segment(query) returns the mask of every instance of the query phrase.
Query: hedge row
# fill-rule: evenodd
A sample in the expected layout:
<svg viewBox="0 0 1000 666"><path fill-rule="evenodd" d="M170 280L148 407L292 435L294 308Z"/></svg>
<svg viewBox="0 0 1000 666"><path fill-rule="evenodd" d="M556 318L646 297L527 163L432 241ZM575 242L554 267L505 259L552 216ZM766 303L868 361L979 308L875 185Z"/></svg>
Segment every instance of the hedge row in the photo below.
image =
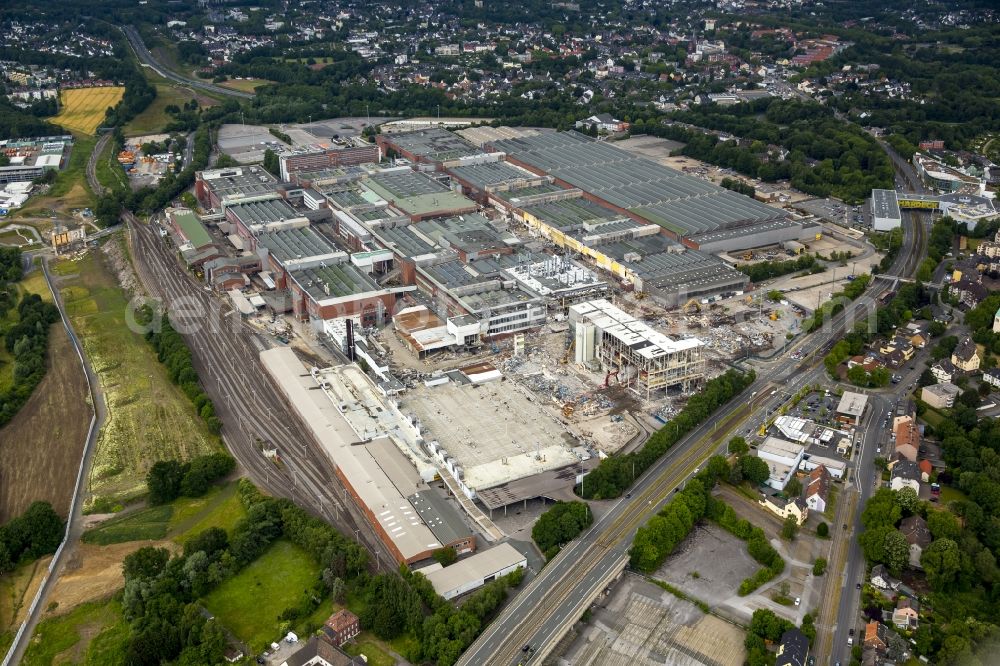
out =
<svg viewBox="0 0 1000 666"><path fill-rule="evenodd" d="M748 553L763 567L752 576L742 581L738 591L739 596L745 596L782 573L786 564L778 552L771 546L762 529L753 526L748 520L738 518L732 507L719 500L709 497L709 517L720 526L747 543Z"/></svg>
<svg viewBox="0 0 1000 666"><path fill-rule="evenodd" d="M740 393L756 379L755 372L743 373L732 369L709 381L701 391L691 396L687 404L682 411L650 437L640 451L621 456L607 457L592 471L587 475L578 492L584 499L605 499L619 497L646 469L651 466L679 440L710 417L713 412Z"/></svg>

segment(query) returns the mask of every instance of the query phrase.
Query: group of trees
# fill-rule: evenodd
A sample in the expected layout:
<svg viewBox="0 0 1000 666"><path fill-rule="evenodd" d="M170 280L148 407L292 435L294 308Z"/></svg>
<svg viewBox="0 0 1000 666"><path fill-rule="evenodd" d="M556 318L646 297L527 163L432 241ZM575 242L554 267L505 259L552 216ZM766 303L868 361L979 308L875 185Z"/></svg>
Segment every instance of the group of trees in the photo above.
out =
<svg viewBox="0 0 1000 666"><path fill-rule="evenodd" d="M63 538L65 529L64 522L55 512L50 504L44 501L36 501L21 515L0 526L0 575L7 573L18 565L55 552Z"/></svg>
<svg viewBox="0 0 1000 666"><path fill-rule="evenodd" d="M716 498L708 497L708 514L711 520L747 543L748 553L763 567L753 576L743 580L738 590L740 596L747 595L783 572L785 564L779 553L770 545L762 529L754 526L747 520L739 518L731 506Z"/></svg>
<svg viewBox="0 0 1000 666"><path fill-rule="evenodd" d="M862 354L866 346L878 337L891 335L897 327L918 316L924 319L931 319L932 315L929 307L933 294L920 282L912 284L901 284L893 298L883 304L875 311L874 318L856 323L853 329L836 342L824 358L824 364L827 371L832 377L838 377L838 367L851 356ZM883 369L868 373L858 366L846 372L849 381L860 386L883 386L890 381L889 373ZM929 330L932 335L941 334L943 330L942 326L932 322ZM989 321L992 326L992 313Z"/></svg>
<svg viewBox="0 0 1000 666"><path fill-rule="evenodd" d="M577 501L571 502L561 502L555 504L541 515L532 529L532 538L548 560L552 558L558 553L562 546L573 539L593 523L593 515L586 503Z"/></svg>
<svg viewBox="0 0 1000 666"><path fill-rule="evenodd" d="M0 427L9 422L31 395L46 373L46 364L50 328L59 318L58 310L53 304L43 301L38 294L24 293L17 307L17 321L7 327L3 332L5 348L14 358L13 382L6 390L0 393ZM20 261L19 250L17 256Z"/></svg>
<svg viewBox="0 0 1000 666"><path fill-rule="evenodd" d="M630 552L631 567L646 573L654 572L688 535L698 521L704 517L709 500L709 492L716 481L707 467L706 471L688 482L683 490L677 493L666 505L643 526L637 530Z"/></svg>
<svg viewBox="0 0 1000 666"><path fill-rule="evenodd" d="M430 582L420 572L411 572L405 565L401 565L398 574L389 573L373 576L364 586L365 607L360 617L362 626L387 641L409 632L418 637L417 645L405 657L413 663L432 662L441 666L451 666L475 639L507 596L509 588L518 586L523 578L523 570L519 569L489 583L471 595L457 608L437 594Z"/></svg>
<svg viewBox="0 0 1000 666"><path fill-rule="evenodd" d="M193 365L193 358L190 350L183 338L172 326L167 315L163 314L160 319L159 326L147 333L146 337L157 353L158 360L165 366L172 381L179 386L192 403L199 415L205 422L211 432L218 434L221 430L222 422L215 414L214 405L200 385L198 374ZM153 314L149 308L145 308L139 315L147 321L151 321Z"/></svg>
<svg viewBox="0 0 1000 666"><path fill-rule="evenodd" d="M873 188L892 188L893 172L891 162L877 142L856 126L836 118L831 109L818 103L770 97L731 106L708 104L673 113L671 118L689 125L732 134L750 144L745 146L736 141L722 141L718 137L680 128L685 145L679 153L736 170L746 175L770 182L789 178L793 187L817 196L834 196L850 202L863 202ZM788 152L780 156L770 146L779 146Z"/></svg>
<svg viewBox="0 0 1000 666"><path fill-rule="evenodd" d="M235 469L235 459L226 453L216 453L194 458L191 462L182 463L176 460L168 460L155 462L147 474L146 480L151 504L164 504L181 496L196 497L204 495L214 481L224 477Z"/></svg>
<svg viewBox="0 0 1000 666"><path fill-rule="evenodd" d="M734 179L725 177L721 180L720 184L723 188L740 193L752 198L755 196L756 191L753 186L740 179Z"/></svg>
<svg viewBox="0 0 1000 666"><path fill-rule="evenodd" d="M311 516L288 500L265 497L247 479L241 479L237 493L248 514L234 528L231 535L218 528L209 528L186 541L182 553L171 557L167 549L145 547L126 557L123 564L125 587L122 598L123 612L130 625L125 663L152 666L167 662L188 666L219 663L227 642L219 622L207 622L198 603L199 599L259 557L277 539L283 537L301 547L322 566L323 573L314 584L310 595L321 599L329 593L328 583L343 589L344 581L354 582L366 576L367 554L357 543L349 540L322 521ZM299 609L294 606L275 618L276 622L297 616ZM319 603L313 602L310 613Z"/></svg>
<svg viewBox="0 0 1000 666"><path fill-rule="evenodd" d="M750 264L740 264L737 269L749 276L752 282L757 283L799 271L812 270L818 265L815 256L811 254L803 254L794 259L778 261L766 261Z"/></svg>
<svg viewBox="0 0 1000 666"><path fill-rule="evenodd" d="M613 456L603 459L599 465L587 475L584 482L578 490L584 499L606 499L620 496L634 481L640 475L686 434L709 418L716 410L740 393L756 379L756 374L752 371L744 373L731 369L708 382L700 392L692 394L684 408L668 423L651 436L639 451L622 456Z"/></svg>
<svg viewBox="0 0 1000 666"><path fill-rule="evenodd" d="M774 656L767 648L767 644L778 644L786 631L795 627L791 621L778 616L772 611L768 609L756 609L753 613L745 639L745 647L747 651L747 665L752 666L765 666L774 662ZM813 627L813 636L809 636L811 641L816 631Z"/></svg>

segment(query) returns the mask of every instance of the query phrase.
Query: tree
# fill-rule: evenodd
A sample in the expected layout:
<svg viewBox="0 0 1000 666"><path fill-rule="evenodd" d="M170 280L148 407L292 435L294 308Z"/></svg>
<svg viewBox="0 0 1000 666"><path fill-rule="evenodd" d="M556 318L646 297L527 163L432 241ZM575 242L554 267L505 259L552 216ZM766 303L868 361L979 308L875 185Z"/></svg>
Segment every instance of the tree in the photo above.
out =
<svg viewBox="0 0 1000 666"><path fill-rule="evenodd" d="M797 477L793 477L788 482L784 491L789 498L795 498L801 496L803 489L802 482Z"/></svg>
<svg viewBox="0 0 1000 666"><path fill-rule="evenodd" d="M868 501L862 514L862 522L866 529L881 526L895 526L902 516L902 511L897 501L895 492L887 488L880 488Z"/></svg>
<svg viewBox="0 0 1000 666"><path fill-rule="evenodd" d="M908 486L896 491L896 501L899 506L906 514L911 515L915 513L920 503L919 497L913 488Z"/></svg>
<svg viewBox="0 0 1000 666"><path fill-rule="evenodd" d="M927 516L927 525L934 539L948 539L957 540L961 532L961 527L957 518L950 511L930 511Z"/></svg>
<svg viewBox="0 0 1000 666"><path fill-rule="evenodd" d="M744 438L740 436L736 436L729 441L728 448L728 453L740 456L744 454L749 450L749 446Z"/></svg>
<svg viewBox="0 0 1000 666"><path fill-rule="evenodd" d="M785 520L782 527L781 536L787 540L793 540L797 534L799 526L795 517L790 514Z"/></svg>
<svg viewBox="0 0 1000 666"><path fill-rule="evenodd" d="M946 591L955 581L958 574L961 570L961 554L955 541L946 538L936 540L923 552L920 562L927 576L928 582L935 591Z"/></svg>
<svg viewBox="0 0 1000 666"><path fill-rule="evenodd" d="M444 567L449 566L457 561L458 557L454 547L450 546L448 546L435 550L433 554L434 559Z"/></svg>
<svg viewBox="0 0 1000 666"><path fill-rule="evenodd" d="M275 176L280 176L280 167L278 157L276 153L272 149L268 148L264 153L263 165L265 169Z"/></svg>
<svg viewBox="0 0 1000 666"><path fill-rule="evenodd" d="M755 485L760 485L766 482L770 475L770 471L766 461L756 456L747 455L742 457L740 461L741 470L743 478Z"/></svg>
<svg viewBox="0 0 1000 666"><path fill-rule="evenodd" d="M883 558L884 562L894 574L898 575L909 562L909 545L904 535L898 530L893 529L885 535L883 546L884 553Z"/></svg>
<svg viewBox="0 0 1000 666"><path fill-rule="evenodd" d="M180 462L173 460L155 462L147 474L146 480L150 495L149 500L151 504L163 504L171 501L180 495L181 483L184 476L184 469Z"/></svg>
<svg viewBox="0 0 1000 666"><path fill-rule="evenodd" d="M827 566L827 560L824 558L817 558L814 563L813 568L813 575L820 576L824 574Z"/></svg>
<svg viewBox="0 0 1000 666"><path fill-rule="evenodd" d="M824 522L820 522L817 526L816 530L817 536L823 538L827 538L829 535L829 529L828 525Z"/></svg>

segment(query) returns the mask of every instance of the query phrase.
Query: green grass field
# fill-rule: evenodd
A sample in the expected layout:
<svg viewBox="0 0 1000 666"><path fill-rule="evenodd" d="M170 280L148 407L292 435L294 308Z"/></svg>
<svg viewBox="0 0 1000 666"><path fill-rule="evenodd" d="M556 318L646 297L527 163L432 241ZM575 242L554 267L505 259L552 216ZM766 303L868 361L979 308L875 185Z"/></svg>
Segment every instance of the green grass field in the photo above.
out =
<svg viewBox="0 0 1000 666"><path fill-rule="evenodd" d="M285 609L294 604L303 592L310 589L320 573L320 568L303 549L285 540L278 540L264 554L238 574L224 582L204 599L204 606L227 628L256 652L278 639L278 617Z"/></svg>
<svg viewBox="0 0 1000 666"><path fill-rule="evenodd" d="M166 107L172 104L180 107L195 97L189 90L166 83L154 83L158 95L149 106L124 126L123 131L126 136L137 136L156 133L160 132L171 120L171 116L165 111Z"/></svg>
<svg viewBox="0 0 1000 666"><path fill-rule="evenodd" d="M78 261L66 260L54 265L62 278L59 285L68 313L100 379L108 406L108 415L99 437L89 480L90 491L97 497L123 503L145 494L145 476L152 463L164 459L186 459L220 450L219 438L210 433L190 402L172 382L150 346L142 336L128 328L129 303L110 268L105 265L102 253L92 251ZM114 236L107 242L121 242L120 236Z"/></svg>
<svg viewBox="0 0 1000 666"><path fill-rule="evenodd" d="M961 491L951 487L942 485L939 500L940 505L945 506L949 503L955 501L961 501L967 499L967 496Z"/></svg>
<svg viewBox="0 0 1000 666"><path fill-rule="evenodd" d="M356 639L345 645L343 649L350 655L354 656L363 655L366 657L366 663L370 666L394 666L396 660L379 645L379 641L367 632L361 632Z"/></svg>
<svg viewBox="0 0 1000 666"><path fill-rule="evenodd" d="M113 143L109 141L99 157L96 164L96 176L101 185L113 189L122 189L127 191L129 187L128 178L123 169L117 160L113 150Z"/></svg>
<svg viewBox="0 0 1000 666"><path fill-rule="evenodd" d="M122 617L120 603L112 599L80 605L66 614L44 620L38 625L22 661L22 666L50 666L54 664L83 664L87 666L113 666L124 663L128 626Z"/></svg>
<svg viewBox="0 0 1000 666"><path fill-rule="evenodd" d="M272 81L260 79L243 79L239 80L231 79L219 84L220 86L237 90L251 93L261 86L272 84Z"/></svg>
<svg viewBox="0 0 1000 666"><path fill-rule="evenodd" d="M236 493L236 482L223 486L216 486L201 498L180 498L169 504L141 509L107 520L85 532L82 539L85 543L105 545L148 539L156 540L169 538L179 544L196 534L211 527L219 527L230 533L236 523L245 516L246 512Z"/></svg>

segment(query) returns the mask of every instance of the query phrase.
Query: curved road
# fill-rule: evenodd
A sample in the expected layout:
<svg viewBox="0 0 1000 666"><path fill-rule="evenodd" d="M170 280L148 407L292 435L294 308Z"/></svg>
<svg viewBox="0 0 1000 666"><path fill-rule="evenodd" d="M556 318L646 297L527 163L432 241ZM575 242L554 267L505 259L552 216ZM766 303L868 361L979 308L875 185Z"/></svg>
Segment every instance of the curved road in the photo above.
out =
<svg viewBox="0 0 1000 666"><path fill-rule="evenodd" d="M96 175L96 164L105 147L112 138L112 134L104 134L98 141L89 157L86 167L86 176L88 184L91 190L95 195L99 196L105 193L105 189L100 183Z"/></svg>
<svg viewBox="0 0 1000 666"><path fill-rule="evenodd" d="M254 94L223 87L195 79L182 76L158 61L146 47L138 31L132 26L122 26L122 30L136 55L142 64L149 67L162 77L182 85L198 89L209 93L243 99L254 99Z"/></svg>

